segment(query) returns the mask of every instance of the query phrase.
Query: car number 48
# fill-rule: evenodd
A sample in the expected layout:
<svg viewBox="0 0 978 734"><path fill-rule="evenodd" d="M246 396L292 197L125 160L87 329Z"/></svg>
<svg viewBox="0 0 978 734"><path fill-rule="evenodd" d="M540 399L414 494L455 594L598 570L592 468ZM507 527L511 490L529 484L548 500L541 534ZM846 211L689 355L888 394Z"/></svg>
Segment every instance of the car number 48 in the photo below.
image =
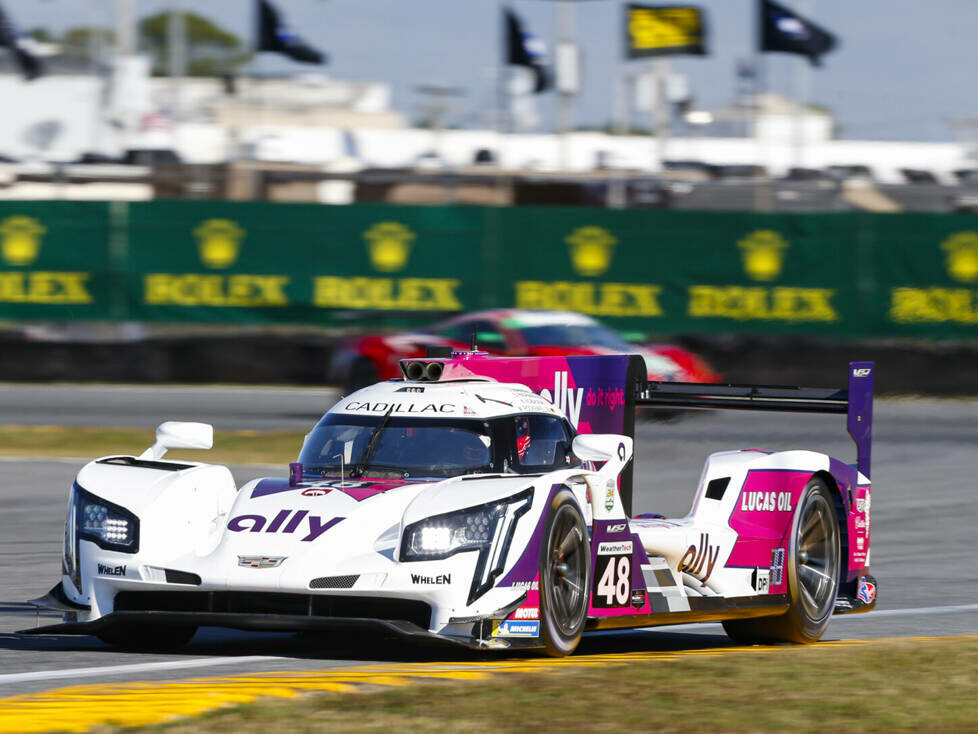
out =
<svg viewBox="0 0 978 734"><path fill-rule="evenodd" d="M629 604L631 595L631 557L626 555L618 556L599 556L597 560L599 579L593 606L600 607L621 607Z"/></svg>

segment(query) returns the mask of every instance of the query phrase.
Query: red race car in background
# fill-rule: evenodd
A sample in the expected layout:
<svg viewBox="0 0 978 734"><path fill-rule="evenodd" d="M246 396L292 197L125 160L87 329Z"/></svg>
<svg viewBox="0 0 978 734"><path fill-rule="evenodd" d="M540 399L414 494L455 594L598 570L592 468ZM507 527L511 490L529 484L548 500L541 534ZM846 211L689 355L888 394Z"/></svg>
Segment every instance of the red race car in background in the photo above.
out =
<svg viewBox="0 0 978 734"><path fill-rule="evenodd" d="M715 383L722 377L696 355L680 347L668 344L638 345L630 343L616 332L588 316L571 312L500 309L464 314L434 325L422 331L382 335L366 335L344 343L336 351L331 362L328 377L331 383L343 386L348 391L400 376L399 359L423 357L428 346L447 346L459 351L469 350L473 332L479 349L496 355L517 356L568 356L572 355L641 354L645 359L649 380Z"/></svg>

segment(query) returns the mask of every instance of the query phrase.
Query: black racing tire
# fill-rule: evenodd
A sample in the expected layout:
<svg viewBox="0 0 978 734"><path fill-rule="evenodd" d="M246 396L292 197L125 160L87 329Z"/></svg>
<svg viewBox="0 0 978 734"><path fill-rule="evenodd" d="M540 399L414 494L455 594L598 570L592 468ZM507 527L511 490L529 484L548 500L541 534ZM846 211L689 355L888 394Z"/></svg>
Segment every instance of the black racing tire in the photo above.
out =
<svg viewBox="0 0 978 734"><path fill-rule="evenodd" d="M578 646L587 620L590 586L590 547L586 524L572 492L563 488L554 497L547 511L547 518L542 537L539 573L540 633L548 655L558 657L570 655Z"/></svg>
<svg viewBox="0 0 978 734"><path fill-rule="evenodd" d="M344 386L347 394L372 385L380 381L379 372L373 361L366 357L358 357L352 365L349 372Z"/></svg>
<svg viewBox="0 0 978 734"><path fill-rule="evenodd" d="M95 635L103 642L114 647L132 650L167 651L183 647L192 639L197 630L197 626L123 625L110 626L98 631Z"/></svg>
<svg viewBox="0 0 978 734"><path fill-rule="evenodd" d="M787 642L806 644L817 642L825 632L834 610L841 570L841 550L839 522L834 498L825 481L814 476L807 484L796 509L792 527L791 541L786 561L790 606L784 614L777 616L723 622L724 629L731 639L744 644Z"/></svg>

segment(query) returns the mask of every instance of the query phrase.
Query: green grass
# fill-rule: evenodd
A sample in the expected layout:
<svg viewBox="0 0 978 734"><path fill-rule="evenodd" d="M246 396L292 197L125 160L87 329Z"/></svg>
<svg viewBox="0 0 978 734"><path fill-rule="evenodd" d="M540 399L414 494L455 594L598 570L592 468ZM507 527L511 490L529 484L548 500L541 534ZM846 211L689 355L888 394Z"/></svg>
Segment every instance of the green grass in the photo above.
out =
<svg viewBox="0 0 978 734"><path fill-rule="evenodd" d="M113 454L139 454L155 442L155 431L125 428L102 428L47 426L0 426L0 456L93 458ZM285 464L296 459L305 433L298 431L215 431L214 448L209 451L174 450L167 453L166 458L199 461L211 463L255 464Z"/></svg>
<svg viewBox="0 0 978 734"><path fill-rule="evenodd" d="M140 728L135 731L174 734L265 734L269 731L308 732L521 732L647 732L656 734L734 732L972 732L978 730L978 637L878 641L842 646L781 647L770 651L734 651L715 656L688 654L671 660L650 660L605 666L553 666L531 674L494 674L488 681L421 683L403 688L313 695L290 701L267 700L169 724Z"/></svg>

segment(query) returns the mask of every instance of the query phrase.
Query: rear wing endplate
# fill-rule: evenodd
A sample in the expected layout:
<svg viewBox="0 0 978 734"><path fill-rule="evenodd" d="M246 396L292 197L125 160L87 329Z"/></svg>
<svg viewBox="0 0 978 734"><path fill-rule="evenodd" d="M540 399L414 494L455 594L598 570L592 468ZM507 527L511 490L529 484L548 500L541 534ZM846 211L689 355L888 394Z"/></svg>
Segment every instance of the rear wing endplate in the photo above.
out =
<svg viewBox="0 0 978 734"><path fill-rule="evenodd" d="M857 468L865 477L870 478L874 366L872 362L850 362L848 389L839 389L746 385L711 385L696 383L652 382L640 380L635 384L634 400L636 407L661 407L744 410L842 414L847 414L847 429L857 447Z"/></svg>

